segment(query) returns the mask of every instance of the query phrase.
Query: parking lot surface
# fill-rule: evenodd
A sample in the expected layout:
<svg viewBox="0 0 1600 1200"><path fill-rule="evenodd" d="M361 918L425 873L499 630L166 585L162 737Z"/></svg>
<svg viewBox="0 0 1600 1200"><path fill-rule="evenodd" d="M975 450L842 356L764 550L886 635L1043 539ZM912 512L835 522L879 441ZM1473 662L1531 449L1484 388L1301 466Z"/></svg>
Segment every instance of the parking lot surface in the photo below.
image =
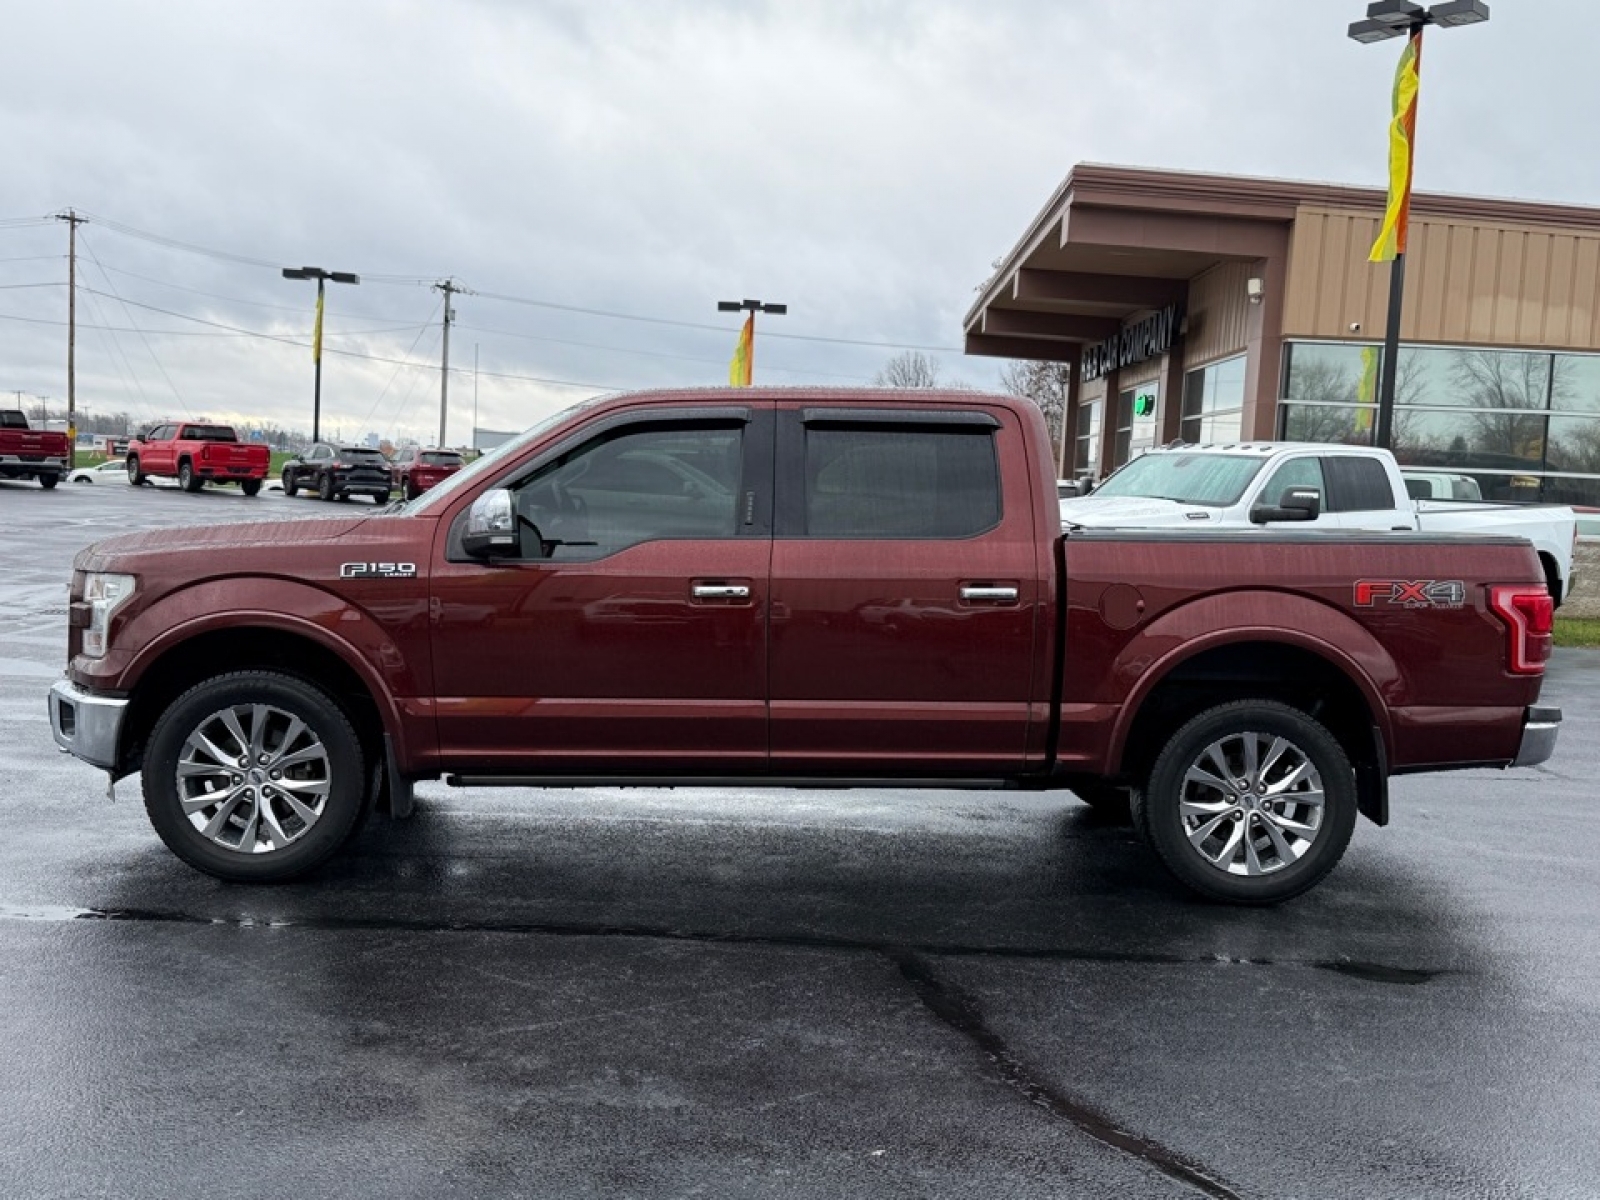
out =
<svg viewBox="0 0 1600 1200"><path fill-rule="evenodd" d="M1600 797L1600 652L1557 651L1544 694L1567 714L1557 755L1542 768L1396 779L1390 828L1361 823L1343 865L1314 893L1273 910L1205 905L1178 888L1128 832L1065 795L899 791L458 790L423 783L413 820L374 819L345 853L308 880L278 887L227 886L183 867L149 830L133 778L108 803L104 777L53 747L43 697L64 664L66 582L75 550L110 533L169 525L321 516L335 506L279 494L0 484L6 558L0 585L0 1196L13 1197L855 1196L1590 1197L1600 1194Z"/></svg>

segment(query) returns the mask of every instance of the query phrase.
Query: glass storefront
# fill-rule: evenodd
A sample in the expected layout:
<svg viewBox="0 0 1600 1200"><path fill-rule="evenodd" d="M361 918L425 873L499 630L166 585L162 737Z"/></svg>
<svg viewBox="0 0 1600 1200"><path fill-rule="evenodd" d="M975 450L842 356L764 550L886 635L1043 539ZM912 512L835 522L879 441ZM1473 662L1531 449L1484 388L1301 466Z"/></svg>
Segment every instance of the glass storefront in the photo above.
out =
<svg viewBox="0 0 1600 1200"><path fill-rule="evenodd" d="M1183 441L1198 444L1237 442L1241 435L1245 385L1246 355L1240 355L1187 372L1185 379L1180 434Z"/></svg>
<svg viewBox="0 0 1600 1200"><path fill-rule="evenodd" d="M1096 399L1080 405L1075 450L1073 465L1074 477L1093 476L1098 478L1100 460L1099 455L1103 401Z"/></svg>
<svg viewBox="0 0 1600 1200"><path fill-rule="evenodd" d="M1485 499L1600 505L1600 356L1467 348L1402 346L1397 363L1391 448L1403 466L1444 468L1476 478ZM1381 346L1290 342L1285 347L1284 390L1279 412L1279 436L1287 440L1371 444L1374 436Z"/></svg>

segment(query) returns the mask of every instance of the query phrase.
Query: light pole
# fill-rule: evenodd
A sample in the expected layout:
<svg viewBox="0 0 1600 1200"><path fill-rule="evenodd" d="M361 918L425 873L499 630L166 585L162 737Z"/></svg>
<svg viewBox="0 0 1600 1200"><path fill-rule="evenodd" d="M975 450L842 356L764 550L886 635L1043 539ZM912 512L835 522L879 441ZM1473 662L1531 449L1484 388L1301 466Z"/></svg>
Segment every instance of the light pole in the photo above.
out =
<svg viewBox="0 0 1600 1200"><path fill-rule="evenodd" d="M1348 37L1364 44L1406 35L1411 40L1396 77L1393 121L1391 125L1389 194L1385 218L1370 256L1371 261L1391 260L1390 291L1379 388L1375 443L1382 448L1391 448L1411 183L1422 30L1429 25L1449 27L1487 22L1490 10L1484 0L1449 0L1425 8L1411 0L1377 0L1367 6L1367 19L1349 25Z"/></svg>
<svg viewBox="0 0 1600 1200"><path fill-rule="evenodd" d="M359 284L359 275L347 272L329 271L318 267L282 268L283 277L290 279L315 279L317 283L317 297L313 344L314 370L314 397L312 442L320 441L320 391L325 282L331 280L336 283Z"/></svg>
<svg viewBox="0 0 1600 1200"><path fill-rule="evenodd" d="M739 301L718 301L717 311L726 312L746 311L750 314L741 333L740 339L730 366L730 385L735 386L751 386L753 382L753 359L755 315L758 311L776 315L784 315L787 311L787 304L765 303L759 300L746 299Z"/></svg>

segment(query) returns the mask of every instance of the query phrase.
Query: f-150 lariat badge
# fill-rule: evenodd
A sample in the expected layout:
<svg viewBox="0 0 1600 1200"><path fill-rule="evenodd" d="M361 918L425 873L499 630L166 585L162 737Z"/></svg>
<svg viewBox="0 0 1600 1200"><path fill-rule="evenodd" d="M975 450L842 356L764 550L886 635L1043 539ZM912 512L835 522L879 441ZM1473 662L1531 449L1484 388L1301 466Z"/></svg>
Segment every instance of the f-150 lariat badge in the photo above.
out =
<svg viewBox="0 0 1600 1200"><path fill-rule="evenodd" d="M340 577L344 579L370 578L375 579L414 578L417 574L417 565L412 562L352 562L340 564Z"/></svg>
<svg viewBox="0 0 1600 1200"><path fill-rule="evenodd" d="M1429 608L1462 608L1466 602L1466 586L1462 580L1396 580L1362 579L1354 583L1354 603L1359 607L1397 606L1410 609Z"/></svg>

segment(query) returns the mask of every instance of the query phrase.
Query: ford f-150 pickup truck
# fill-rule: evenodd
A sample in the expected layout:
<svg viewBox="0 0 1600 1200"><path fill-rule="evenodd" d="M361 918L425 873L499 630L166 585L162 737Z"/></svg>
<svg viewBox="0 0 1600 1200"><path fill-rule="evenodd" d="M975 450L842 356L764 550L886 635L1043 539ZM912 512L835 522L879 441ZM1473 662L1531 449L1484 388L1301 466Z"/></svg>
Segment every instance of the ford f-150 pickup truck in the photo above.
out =
<svg viewBox="0 0 1600 1200"><path fill-rule="evenodd" d="M1555 607L1571 592L1576 516L1569 507L1417 499L1389 450L1337 444L1266 442L1200 446L1181 444L1150 451L1124 465L1090 493L1060 497L1062 521L1079 527L1124 528L1249 528L1286 517L1275 513L1285 490L1318 493L1315 509L1287 514L1287 519L1306 520L1307 528L1503 535L1528 538L1538 553Z"/></svg>
<svg viewBox="0 0 1600 1200"><path fill-rule="evenodd" d="M46 490L54 488L68 469L69 445L68 434L56 431L32 430L22 410L0 410L0 479L34 479Z"/></svg>
<svg viewBox="0 0 1600 1200"><path fill-rule="evenodd" d="M187 422L157 426L131 440L125 462L130 484L138 485L151 477L175 477L185 491L198 492L208 483L238 483L244 495L255 496L261 489L270 467L270 449L263 443L242 443L231 426L200 422Z"/></svg>
<svg viewBox="0 0 1600 1200"><path fill-rule="evenodd" d="M1552 754L1562 714L1538 702L1552 619L1543 570L1525 540L1408 534L1061 532L1047 430L1033 404L974 392L709 390L618 395L588 402L529 429L414 500L360 516L142 532L100 541L77 556L70 586L67 674L48 695L57 743L116 778L141 770L145 806L158 835L188 864L228 880L277 880L302 874L332 855L374 804L404 816L419 778L465 785L717 784L1072 789L1094 805L1130 805L1135 825L1177 878L1207 896L1244 904L1285 900L1321 880L1345 851L1358 812L1384 824L1392 773L1539 763Z"/></svg>

